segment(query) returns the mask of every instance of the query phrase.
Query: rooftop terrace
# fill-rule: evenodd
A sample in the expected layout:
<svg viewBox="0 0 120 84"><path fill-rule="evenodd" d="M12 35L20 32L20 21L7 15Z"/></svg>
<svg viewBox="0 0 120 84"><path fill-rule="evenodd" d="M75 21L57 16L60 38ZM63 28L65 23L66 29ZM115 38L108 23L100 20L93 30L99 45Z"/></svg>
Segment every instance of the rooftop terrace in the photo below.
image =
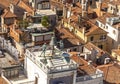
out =
<svg viewBox="0 0 120 84"><path fill-rule="evenodd" d="M26 50L26 56L30 59L38 66L46 73L53 73L69 70L76 70L77 68L77 64L72 60L71 60L69 56L70 56L68 53L60 51L60 50L55 47L53 48L55 49L53 52L50 46L48 47L47 48L45 52L43 51L42 47L38 46L40 47L36 46L38 47L33 47ZM54 54L51 53L55 52L54 53Z"/></svg>
<svg viewBox="0 0 120 84"><path fill-rule="evenodd" d="M4 54L0 54L0 56L3 56L1 57L0 58L0 67L3 68L8 68L17 66L19 64L10 56L11 55L6 52L2 53Z"/></svg>
<svg viewBox="0 0 120 84"><path fill-rule="evenodd" d="M37 10L36 14L42 16L49 15L47 16L52 15L56 15L56 13L49 9L47 10Z"/></svg>

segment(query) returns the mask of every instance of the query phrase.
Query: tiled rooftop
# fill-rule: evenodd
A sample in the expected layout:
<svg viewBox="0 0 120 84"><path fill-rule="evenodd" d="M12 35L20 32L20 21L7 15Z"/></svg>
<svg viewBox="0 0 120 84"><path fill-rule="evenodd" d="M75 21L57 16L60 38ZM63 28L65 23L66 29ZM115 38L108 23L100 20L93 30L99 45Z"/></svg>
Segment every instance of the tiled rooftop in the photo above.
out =
<svg viewBox="0 0 120 84"><path fill-rule="evenodd" d="M74 46L78 45L79 42L79 44L82 43L80 44L84 43L84 41L79 39L69 32L67 29L63 28L56 28L57 32L58 30L57 36L58 34L59 38L63 40L65 48ZM60 36L60 34L61 34L61 35Z"/></svg>
<svg viewBox="0 0 120 84"><path fill-rule="evenodd" d="M118 0L113 0L109 2L111 3L109 4L116 5L120 5L120 1Z"/></svg>
<svg viewBox="0 0 120 84"><path fill-rule="evenodd" d="M70 18L71 20L69 24L74 27L77 28L81 33L84 27L85 28L87 24L87 27L89 25L91 27L87 28L86 27L87 32L85 32L85 35L89 35L93 33L92 32L96 31L97 29L101 30L103 29L101 29L94 24L91 20L83 18L81 18L81 22L79 24L78 21L78 16L77 15L73 15L71 16L67 19L65 19L63 20L67 23L68 23ZM103 31L103 33L108 33L104 31Z"/></svg>
<svg viewBox="0 0 120 84"><path fill-rule="evenodd" d="M0 77L0 84L9 84L4 78Z"/></svg>
<svg viewBox="0 0 120 84"><path fill-rule="evenodd" d="M3 13L2 17L7 18L12 18L17 16L11 12L10 11L5 9L4 11L4 15Z"/></svg>
<svg viewBox="0 0 120 84"><path fill-rule="evenodd" d="M104 72L104 76L105 84L120 84L120 65L114 64L116 65L112 64L114 65L105 66L98 68Z"/></svg>
<svg viewBox="0 0 120 84"><path fill-rule="evenodd" d="M75 53L71 52L72 56L71 55L71 59L75 60L75 62L77 62L79 64L78 73L79 76L88 75L95 74L97 69L92 65L88 65L88 62L86 61L81 57L77 56L77 52L73 52Z"/></svg>
<svg viewBox="0 0 120 84"><path fill-rule="evenodd" d="M106 24L106 18L109 18L118 16L119 15L114 15L109 13L105 13L104 15L96 19L99 20L101 23Z"/></svg>

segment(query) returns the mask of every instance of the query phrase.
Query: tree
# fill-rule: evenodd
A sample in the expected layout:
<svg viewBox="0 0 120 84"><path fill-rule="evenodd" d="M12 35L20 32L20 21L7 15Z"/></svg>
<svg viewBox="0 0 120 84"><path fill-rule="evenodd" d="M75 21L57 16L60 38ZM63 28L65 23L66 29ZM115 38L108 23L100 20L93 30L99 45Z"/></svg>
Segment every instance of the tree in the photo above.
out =
<svg viewBox="0 0 120 84"><path fill-rule="evenodd" d="M50 26L48 18L48 16L43 16L41 20L41 24L45 27L49 27Z"/></svg>

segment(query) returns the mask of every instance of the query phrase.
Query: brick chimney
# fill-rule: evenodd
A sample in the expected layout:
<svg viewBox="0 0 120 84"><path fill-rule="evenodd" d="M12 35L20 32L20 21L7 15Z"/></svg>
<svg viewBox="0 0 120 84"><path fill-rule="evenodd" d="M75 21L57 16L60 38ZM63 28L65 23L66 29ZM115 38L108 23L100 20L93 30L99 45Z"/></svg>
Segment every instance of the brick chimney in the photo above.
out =
<svg viewBox="0 0 120 84"><path fill-rule="evenodd" d="M14 13L14 5L12 4L11 3L9 7L11 12Z"/></svg>

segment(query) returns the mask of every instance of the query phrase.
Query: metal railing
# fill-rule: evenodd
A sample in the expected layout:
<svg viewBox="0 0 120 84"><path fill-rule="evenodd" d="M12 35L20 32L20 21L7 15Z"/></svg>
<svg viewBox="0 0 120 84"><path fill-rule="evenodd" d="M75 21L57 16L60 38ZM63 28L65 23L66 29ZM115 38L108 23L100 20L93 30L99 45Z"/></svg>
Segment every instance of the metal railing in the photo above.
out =
<svg viewBox="0 0 120 84"><path fill-rule="evenodd" d="M103 77L103 73L101 73L97 74L87 75L79 77L76 78L76 82L80 82L84 81L93 80L97 78Z"/></svg>
<svg viewBox="0 0 120 84"><path fill-rule="evenodd" d="M39 67L40 67L41 71L42 70L46 73L53 73L62 71L71 70L77 69L77 64L72 63L63 65L50 67L45 65L45 64L40 61L36 60L35 61L32 57L34 56L30 57L30 55L32 55L29 50L26 50L27 53L25 53L27 57ZM29 53L29 54L28 55L28 53Z"/></svg>

